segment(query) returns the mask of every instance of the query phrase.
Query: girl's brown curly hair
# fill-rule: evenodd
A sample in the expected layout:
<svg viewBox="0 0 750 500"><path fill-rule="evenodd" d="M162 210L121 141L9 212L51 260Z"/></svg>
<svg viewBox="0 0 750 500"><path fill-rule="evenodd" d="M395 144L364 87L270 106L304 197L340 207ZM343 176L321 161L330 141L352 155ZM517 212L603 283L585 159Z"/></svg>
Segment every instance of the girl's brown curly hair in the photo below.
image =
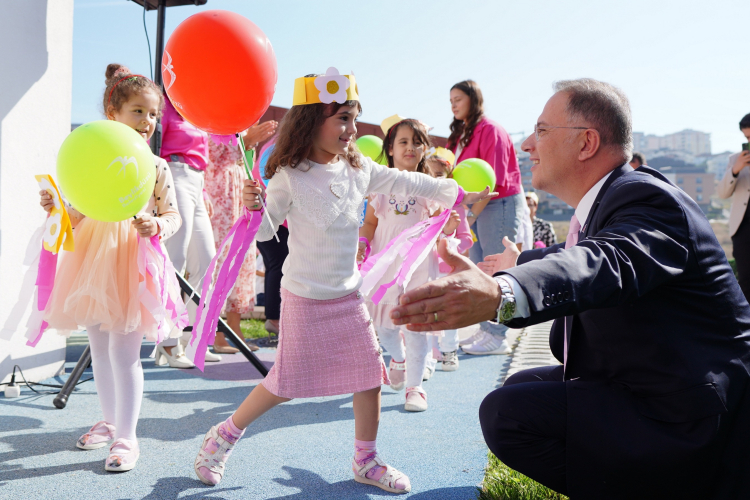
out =
<svg viewBox="0 0 750 500"><path fill-rule="evenodd" d="M335 102L330 104L319 103L293 106L282 119L278 130L276 143L265 167L265 179L271 179L282 167L295 168L310 155L315 134L326 119L336 114L340 108L345 106L350 107L357 106L360 114L362 109L359 101L350 100L340 104ZM362 157L353 139L349 144L345 158L353 168L362 168Z"/></svg>
<svg viewBox="0 0 750 500"><path fill-rule="evenodd" d="M391 127L388 131L383 142L383 147L381 153L378 157L378 160L387 159L389 168L394 168L393 156L388 152L392 149L397 133L398 129L405 126L412 130L416 139L420 141L424 146L423 155L416 169L417 172L429 174L426 164L426 150L430 148L432 144L426 129L422 123L415 119L404 119Z"/></svg>
<svg viewBox="0 0 750 500"><path fill-rule="evenodd" d="M108 116L110 106L115 112L120 110L125 102L129 100L132 95L137 94L141 94L145 91L153 91L159 98L159 117L164 107L164 97L161 90L153 81L146 77L133 75L132 78L126 78L132 74L130 69L119 64L109 64L106 69L105 74L105 78L106 86L103 97L103 113Z"/></svg>

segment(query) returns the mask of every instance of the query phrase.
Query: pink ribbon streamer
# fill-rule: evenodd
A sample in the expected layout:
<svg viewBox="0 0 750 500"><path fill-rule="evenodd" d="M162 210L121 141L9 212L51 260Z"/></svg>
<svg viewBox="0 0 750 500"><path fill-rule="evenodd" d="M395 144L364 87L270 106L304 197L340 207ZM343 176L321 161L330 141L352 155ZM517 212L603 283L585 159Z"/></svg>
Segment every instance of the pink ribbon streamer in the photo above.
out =
<svg viewBox="0 0 750 500"><path fill-rule="evenodd" d="M237 279L244 259L254 239L261 224L263 215L259 210L251 212L245 208L242 216L238 219L225 238L215 256L209 265L203 280L200 303L197 310L195 323L191 340L186 350L187 357L192 360L198 369L204 371L205 356L207 347L213 343L219 316L228 295ZM212 280L218 258L222 255L227 245L230 248L213 284Z"/></svg>
<svg viewBox="0 0 750 500"><path fill-rule="evenodd" d="M382 279L388 271L389 267L399 255L403 256L403 261L393 280L380 286L372 293L371 300L378 305L387 291L394 285L405 288L414 272L425 259L432 250L435 243L450 216L451 210L445 210L440 215L421 222L405 230L387 244L383 250L363 263L361 270L363 277L363 292L369 296L374 285Z"/></svg>
<svg viewBox="0 0 750 500"><path fill-rule="evenodd" d="M173 265L163 249L159 236L157 235L145 240L138 235L138 264L139 272L144 278L139 287L139 300L157 322L157 344L168 338L171 328L167 319L180 331L188 325L189 321L186 307L180 296L180 290ZM145 278L147 273L152 277L155 288L156 297L147 289Z"/></svg>
<svg viewBox="0 0 750 500"><path fill-rule="evenodd" d="M51 295L55 280L58 255L47 250L42 247L39 259L38 270L36 284L37 299L29 320L29 328L27 345L33 347L37 345L48 325L46 321L42 320L42 316Z"/></svg>

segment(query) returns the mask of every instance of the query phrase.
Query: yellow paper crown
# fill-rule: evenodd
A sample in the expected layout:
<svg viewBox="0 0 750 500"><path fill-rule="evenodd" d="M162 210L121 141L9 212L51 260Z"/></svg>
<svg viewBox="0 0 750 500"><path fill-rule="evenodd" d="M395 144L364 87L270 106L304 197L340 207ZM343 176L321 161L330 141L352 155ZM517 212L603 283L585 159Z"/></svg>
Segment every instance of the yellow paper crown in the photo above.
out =
<svg viewBox="0 0 750 500"><path fill-rule="evenodd" d="M357 87L354 75L340 75L336 68L330 66L325 74L315 77L301 77L296 79L294 85L293 106L317 103L323 103L328 104L335 102L342 104L349 100L359 100Z"/></svg>
<svg viewBox="0 0 750 500"><path fill-rule="evenodd" d="M387 136L390 129L395 125L407 119L397 114L396 114L384 119L381 123L381 129L383 132L383 134ZM420 120L413 120L420 123L424 128L428 132L434 128L426 124Z"/></svg>
<svg viewBox="0 0 750 500"><path fill-rule="evenodd" d="M407 119L397 114L395 114L385 119L381 123L381 129L383 132L383 134L387 136L390 129L396 124Z"/></svg>
<svg viewBox="0 0 750 500"><path fill-rule="evenodd" d="M441 160L445 161L451 166L453 166L455 161L455 156L453 152L445 148L441 147L433 147L428 150L426 156L427 159L433 158L437 158Z"/></svg>

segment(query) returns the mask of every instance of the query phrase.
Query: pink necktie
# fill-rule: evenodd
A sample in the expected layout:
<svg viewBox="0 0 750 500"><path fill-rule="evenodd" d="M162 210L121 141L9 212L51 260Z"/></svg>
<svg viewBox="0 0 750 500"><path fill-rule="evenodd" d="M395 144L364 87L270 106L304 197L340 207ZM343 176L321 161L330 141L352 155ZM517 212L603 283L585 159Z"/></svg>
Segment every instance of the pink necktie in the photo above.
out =
<svg viewBox="0 0 750 500"><path fill-rule="evenodd" d="M565 250L577 244L581 227L580 223L574 213L571 219L570 226L565 245ZM567 363L568 347L568 319L570 318L572 327L572 317L565 317L564 320L564 371Z"/></svg>
<svg viewBox="0 0 750 500"><path fill-rule="evenodd" d="M565 250L577 244L581 227L580 223L574 213L571 219L570 224L569 231L567 236L565 246Z"/></svg>

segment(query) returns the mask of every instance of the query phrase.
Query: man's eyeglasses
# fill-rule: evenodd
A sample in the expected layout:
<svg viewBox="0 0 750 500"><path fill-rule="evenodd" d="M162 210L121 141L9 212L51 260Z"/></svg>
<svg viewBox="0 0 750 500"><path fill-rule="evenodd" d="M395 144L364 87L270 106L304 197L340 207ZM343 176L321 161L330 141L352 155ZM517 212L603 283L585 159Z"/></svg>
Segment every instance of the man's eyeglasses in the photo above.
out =
<svg viewBox="0 0 750 500"><path fill-rule="evenodd" d="M536 140L539 140L540 134L541 132L545 132L551 129L576 129L585 130L591 127L567 127L561 126L541 127L535 123L534 127L534 131Z"/></svg>

